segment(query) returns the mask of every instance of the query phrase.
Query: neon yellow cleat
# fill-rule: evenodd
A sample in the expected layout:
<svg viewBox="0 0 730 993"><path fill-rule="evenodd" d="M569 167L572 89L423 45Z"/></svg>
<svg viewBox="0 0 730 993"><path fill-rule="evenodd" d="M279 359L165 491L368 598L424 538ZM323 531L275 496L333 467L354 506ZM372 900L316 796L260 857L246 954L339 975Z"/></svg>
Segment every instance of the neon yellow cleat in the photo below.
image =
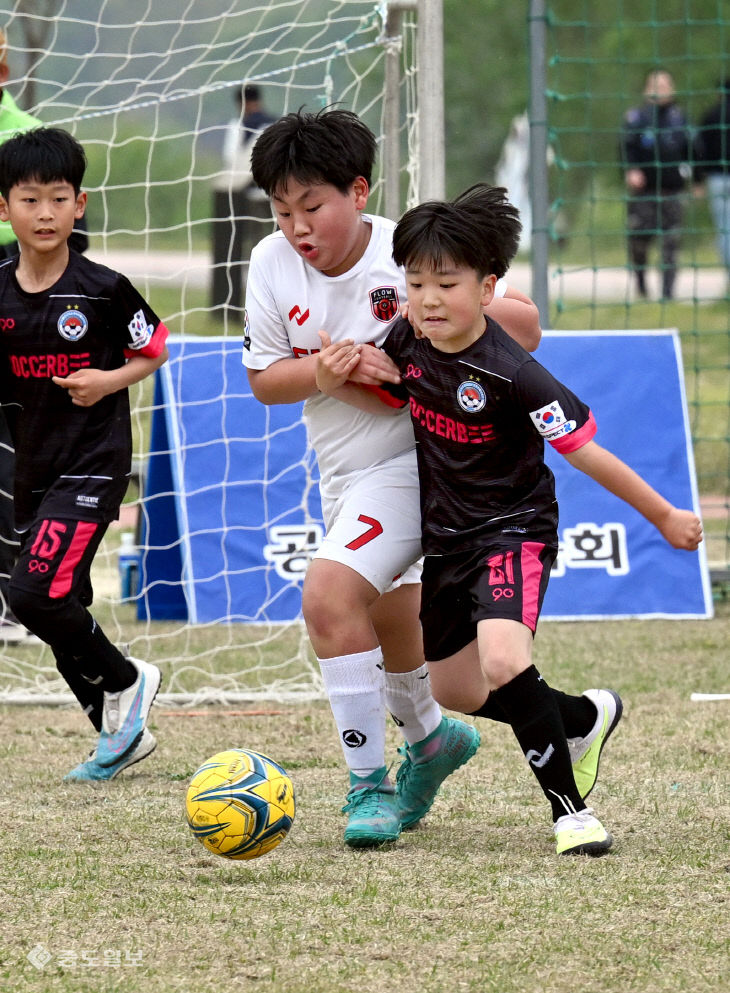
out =
<svg viewBox="0 0 730 993"><path fill-rule="evenodd" d="M597 707L597 717L593 728L586 737L568 739L568 743L576 786L582 799L589 795L596 783L601 753L608 739L620 721L623 710L622 700L614 691L601 689L591 689L582 693Z"/></svg>
<svg viewBox="0 0 730 993"><path fill-rule="evenodd" d="M612 837L594 815L592 808L586 808L579 812L562 816L554 823L554 829L556 840L556 850L558 855L582 855L599 856L605 854L611 847L613 843Z"/></svg>

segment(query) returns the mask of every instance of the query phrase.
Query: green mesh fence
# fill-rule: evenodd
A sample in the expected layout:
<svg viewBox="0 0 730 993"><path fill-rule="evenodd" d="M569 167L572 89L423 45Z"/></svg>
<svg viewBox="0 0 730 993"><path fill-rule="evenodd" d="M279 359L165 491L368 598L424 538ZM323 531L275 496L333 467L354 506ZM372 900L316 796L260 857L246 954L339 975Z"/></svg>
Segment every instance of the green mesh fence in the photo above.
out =
<svg viewBox="0 0 730 993"><path fill-rule="evenodd" d="M730 81L730 5L726 1L638 0L601 5L590 0L566 0L539 6L545 25L545 60L548 137L549 241L548 291L551 326L560 329L616 329L677 328L681 336L695 457L714 591L719 598L728 596L730 573L730 299L727 270L718 246L718 227L730 228L730 204L725 224L715 224L708 196L711 183L697 166L707 154L697 140L709 131L704 115L718 101L720 80ZM680 115L632 119L631 136L623 142L626 112L643 104L646 75L657 68L672 74L676 105L686 118L689 133L688 152L679 151L680 141L668 134ZM633 216L644 211L633 230L635 255L630 262L628 205L643 195L626 187L626 168L636 166L638 153L646 179L661 159L662 200L667 196L671 168L686 178L682 191L671 191L675 216L661 216L667 209L644 195L644 206L632 203ZM722 120L723 152L730 161L730 122ZM672 283L672 239L679 212L675 279ZM647 244L648 252L642 296L638 273Z"/></svg>

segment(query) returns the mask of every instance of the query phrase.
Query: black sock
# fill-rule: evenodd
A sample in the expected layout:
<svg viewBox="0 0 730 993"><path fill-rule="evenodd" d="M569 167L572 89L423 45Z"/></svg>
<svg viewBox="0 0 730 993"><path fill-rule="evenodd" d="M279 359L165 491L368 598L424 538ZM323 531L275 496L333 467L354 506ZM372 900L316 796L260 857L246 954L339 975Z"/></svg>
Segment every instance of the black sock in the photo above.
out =
<svg viewBox="0 0 730 993"><path fill-rule="evenodd" d="M595 724L597 713L596 706L587 697L568 694L550 687L552 694L558 707L567 738L584 737L589 733ZM503 723L511 723L493 691L481 707L470 715L477 716Z"/></svg>
<svg viewBox="0 0 730 993"><path fill-rule="evenodd" d="M103 690L101 680L92 682L79 671L78 662L72 655L54 651L57 669L71 690L94 727L100 733L102 728Z"/></svg>
<svg viewBox="0 0 730 993"><path fill-rule="evenodd" d="M557 704L552 693L533 665L492 693L508 718L514 733L530 766L551 806L554 821L565 814L584 809L585 805L578 792L575 782L565 733Z"/></svg>
<svg viewBox="0 0 730 993"><path fill-rule="evenodd" d="M59 656L74 660L77 672L91 684L95 684L99 676L102 678L101 686L105 692L119 692L129 687L136 681L138 673L132 664L108 639L91 614L86 611L86 623L69 638L51 645L57 660Z"/></svg>

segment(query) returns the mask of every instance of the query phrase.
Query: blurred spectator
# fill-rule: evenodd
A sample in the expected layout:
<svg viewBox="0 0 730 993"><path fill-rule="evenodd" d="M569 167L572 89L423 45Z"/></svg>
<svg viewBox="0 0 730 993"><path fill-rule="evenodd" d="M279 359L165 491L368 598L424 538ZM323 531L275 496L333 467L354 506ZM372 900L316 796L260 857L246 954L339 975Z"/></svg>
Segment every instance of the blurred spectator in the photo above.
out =
<svg viewBox="0 0 730 993"><path fill-rule="evenodd" d="M268 197L253 183L250 168L250 155L255 139L266 127L277 119L264 109L259 86L248 84L236 91L234 98L239 113L227 123L222 152L224 169L219 175L214 188L213 255L211 306L213 314L221 320L230 315L236 321L240 321L243 313L243 300L248 262L253 246L274 227Z"/></svg>
<svg viewBox="0 0 730 993"><path fill-rule="evenodd" d="M711 212L717 235L718 252L727 272L730 287L730 76L718 83L720 94L718 99L702 118L695 146L695 181L705 183Z"/></svg>
<svg viewBox="0 0 730 993"><path fill-rule="evenodd" d="M229 122L224 139L223 154L223 161L228 168L235 168L241 150L248 146L252 138L277 119L263 108L259 86L248 84L237 91L234 98L238 111L237 115Z"/></svg>
<svg viewBox="0 0 730 993"><path fill-rule="evenodd" d="M16 621L7 605L7 587L19 546L14 528L13 492L14 484L14 451L4 416L0 405L0 645L38 640ZM42 125L40 120L29 113L20 109L6 88L6 84L10 76L7 39L4 31L0 28L0 142L4 142L17 132L27 131ZM11 257L18 252L17 242L9 222L0 222L0 260ZM84 251L88 245L84 222L79 231L74 231L69 241L70 246L78 251Z"/></svg>
<svg viewBox="0 0 730 993"><path fill-rule="evenodd" d="M647 298L646 271L650 244L655 237L659 237L661 248L661 294L664 299L673 298L683 215L684 191L691 172L689 164L692 142L691 130L685 115L675 101L675 88L671 73L657 68L647 75L644 90L644 103L625 112L621 131L620 154L628 193L627 214L629 262L636 274L638 294Z"/></svg>
<svg viewBox="0 0 730 993"><path fill-rule="evenodd" d="M29 113L19 108L6 88L6 84L10 76L7 39L4 31L0 28L0 142L5 141L15 133L42 126L43 122ZM0 259L17 254L17 242L9 222L0 222ZM69 239L69 246L82 253L88 246L88 237L86 231L86 221L84 217L77 224L78 228Z"/></svg>

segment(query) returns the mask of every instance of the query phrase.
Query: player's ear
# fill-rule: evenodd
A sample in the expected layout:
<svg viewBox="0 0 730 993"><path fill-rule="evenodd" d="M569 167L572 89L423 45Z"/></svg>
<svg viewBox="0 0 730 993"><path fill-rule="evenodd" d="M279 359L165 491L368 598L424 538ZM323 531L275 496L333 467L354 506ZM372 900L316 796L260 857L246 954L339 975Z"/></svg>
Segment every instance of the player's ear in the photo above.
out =
<svg viewBox="0 0 730 993"><path fill-rule="evenodd" d="M487 306L493 301L497 278L495 274L486 275L482 280L482 297L481 302L483 308Z"/></svg>
<svg viewBox="0 0 730 993"><path fill-rule="evenodd" d="M4 221L8 221L9 219L8 204L4 197L0 196L0 220Z"/></svg>
<svg viewBox="0 0 730 993"><path fill-rule="evenodd" d="M369 185L367 181L364 177L360 176L355 179L352 185L352 189L355 200L355 205L358 210L364 210L366 205L369 194Z"/></svg>
<svg viewBox="0 0 730 993"><path fill-rule="evenodd" d="M87 193L82 191L78 195L76 201L75 211L74 215L75 219L80 219L84 214L87 202Z"/></svg>

